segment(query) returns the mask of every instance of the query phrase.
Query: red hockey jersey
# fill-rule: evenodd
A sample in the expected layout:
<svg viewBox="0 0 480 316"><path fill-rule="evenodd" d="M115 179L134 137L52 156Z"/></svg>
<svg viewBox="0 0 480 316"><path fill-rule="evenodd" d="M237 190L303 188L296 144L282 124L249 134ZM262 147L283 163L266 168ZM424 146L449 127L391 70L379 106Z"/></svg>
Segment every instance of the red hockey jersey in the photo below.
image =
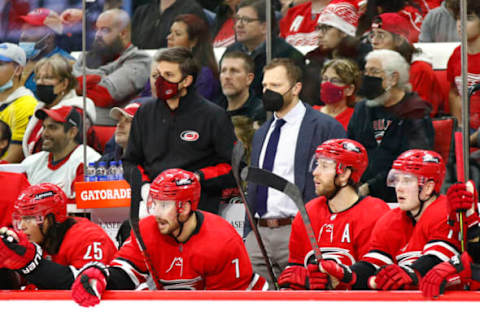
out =
<svg viewBox="0 0 480 316"><path fill-rule="evenodd" d="M97 261L106 264L110 262L117 250L115 245L111 239L101 227L94 223L84 218L74 218L77 222L66 233L57 254L51 256L47 255L53 262L67 266L72 266L78 269L82 267L87 263L93 261Z"/></svg>
<svg viewBox="0 0 480 316"><path fill-rule="evenodd" d="M315 30L320 14L312 14L311 5L311 1L307 1L307 2L297 5L289 9L284 17L279 21L280 32L280 36L284 38L288 43L294 46L316 46L318 43L318 32Z"/></svg>
<svg viewBox="0 0 480 316"><path fill-rule="evenodd" d="M458 255L459 244L458 239L458 232L455 232L453 227L447 224L448 213L447 210L447 200L445 196L441 195L424 210L419 220L415 223L413 219L407 215L407 212L397 208L386 214L379 220L373 231L369 251L361 260L369 262L378 268L382 266L395 263L405 265L411 264L423 255L433 255L443 261L447 261L454 256Z"/></svg>
<svg viewBox="0 0 480 316"><path fill-rule="evenodd" d="M326 259L333 259L346 265L351 265L363 256L367 251L371 232L377 220L387 212L390 212L390 208L384 201L377 198L370 197L366 197L360 200L350 208L340 213L332 213L329 208L325 197L319 197L307 203L306 208L310 218L315 235L323 257ZM300 214L298 213L293 222L289 245L289 264L299 264L303 265L313 251L311 246Z"/></svg>
<svg viewBox="0 0 480 316"><path fill-rule="evenodd" d="M157 224L153 215L140 220L140 230L154 268L158 274L159 280L165 290L238 290L259 289L258 276L253 274L251 263L241 237L235 230L232 225L219 216L201 211L196 212L198 223L196 229L190 238L184 243L178 243L171 235L163 235L159 232ZM146 281L148 274L147 267L139 248L135 236L132 234L120 249L111 265L122 269L128 274L136 287Z"/></svg>

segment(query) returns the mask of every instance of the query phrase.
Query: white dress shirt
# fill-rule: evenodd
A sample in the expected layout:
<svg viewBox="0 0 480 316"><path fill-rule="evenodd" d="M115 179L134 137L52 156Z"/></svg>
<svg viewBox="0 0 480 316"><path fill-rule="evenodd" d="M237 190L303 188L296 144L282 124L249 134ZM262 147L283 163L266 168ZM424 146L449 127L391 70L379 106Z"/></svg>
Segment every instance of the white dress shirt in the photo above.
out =
<svg viewBox="0 0 480 316"><path fill-rule="evenodd" d="M299 130L306 111L304 104L300 100L283 118L286 122L280 130L280 136L272 172L294 183L294 173L295 155ZM261 218L279 218L294 217L298 211L293 201L285 194L275 189L269 188L267 202L267 213ZM263 166L266 148L277 121L279 119L274 112L274 119L267 133L259 158L259 167Z"/></svg>

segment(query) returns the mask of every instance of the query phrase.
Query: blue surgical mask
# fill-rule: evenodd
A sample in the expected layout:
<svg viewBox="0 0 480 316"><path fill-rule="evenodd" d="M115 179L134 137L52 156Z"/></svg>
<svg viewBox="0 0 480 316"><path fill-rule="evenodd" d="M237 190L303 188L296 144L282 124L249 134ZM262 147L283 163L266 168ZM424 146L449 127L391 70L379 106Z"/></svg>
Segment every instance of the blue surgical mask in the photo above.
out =
<svg viewBox="0 0 480 316"><path fill-rule="evenodd" d="M0 93L1 93L13 87L13 81L11 78L9 81L4 84L5 85L0 86Z"/></svg>
<svg viewBox="0 0 480 316"><path fill-rule="evenodd" d="M26 57L27 59L31 59L39 54L40 50L35 48L36 43L34 42L19 42L19 47L23 49L25 51Z"/></svg>

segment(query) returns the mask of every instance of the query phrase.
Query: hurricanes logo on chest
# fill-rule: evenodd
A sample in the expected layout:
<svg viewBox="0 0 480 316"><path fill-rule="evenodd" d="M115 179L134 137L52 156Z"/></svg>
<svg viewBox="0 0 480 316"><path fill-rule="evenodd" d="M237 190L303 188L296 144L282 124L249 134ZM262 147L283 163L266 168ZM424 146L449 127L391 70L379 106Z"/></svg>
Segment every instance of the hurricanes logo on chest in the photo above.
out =
<svg viewBox="0 0 480 316"><path fill-rule="evenodd" d="M171 263L169 268L165 271L165 273L169 273L173 269L176 267L179 267L179 276L182 277L183 275L183 258L181 257L174 257L174 258Z"/></svg>
<svg viewBox="0 0 480 316"><path fill-rule="evenodd" d="M197 141L199 138L199 133L195 131L191 130L189 130L181 132L180 137L183 141L194 142L192 141Z"/></svg>

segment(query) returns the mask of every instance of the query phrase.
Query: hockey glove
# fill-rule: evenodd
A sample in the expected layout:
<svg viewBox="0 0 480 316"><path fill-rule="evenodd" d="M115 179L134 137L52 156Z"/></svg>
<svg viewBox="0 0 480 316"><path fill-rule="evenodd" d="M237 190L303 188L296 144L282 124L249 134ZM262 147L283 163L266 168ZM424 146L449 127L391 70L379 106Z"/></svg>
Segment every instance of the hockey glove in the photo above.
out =
<svg viewBox="0 0 480 316"><path fill-rule="evenodd" d="M94 306L100 303L101 297L106 288L107 283L107 279L109 275L108 269L102 263L96 262L92 262L85 265L80 271L72 285L72 299L81 306L86 307Z"/></svg>
<svg viewBox="0 0 480 316"><path fill-rule="evenodd" d="M425 275L420 283L420 289L425 297L430 298L435 298L443 294L446 288L467 283L471 279L472 273L471 266L472 260L466 251L460 256L453 257L449 262L444 262L439 264L434 267Z"/></svg>
<svg viewBox="0 0 480 316"><path fill-rule="evenodd" d="M292 265L294 266L288 266L280 275L278 279L278 283L280 288L284 289L303 290L307 290L308 276L308 272L306 268L302 266Z"/></svg>
<svg viewBox="0 0 480 316"><path fill-rule="evenodd" d="M468 189L466 183L456 183L451 186L450 187L447 192L447 198L449 209L449 223L452 225L459 222L459 213L465 212L465 222L468 228L479 223L477 206L478 204L478 195L473 181L466 182L471 186L470 192Z"/></svg>
<svg viewBox="0 0 480 316"><path fill-rule="evenodd" d="M340 286L344 289L349 289L355 283L357 278L355 273L347 266L343 264L335 262L334 260L322 260L319 265L321 271L326 273L332 277L340 282L334 288Z"/></svg>
<svg viewBox="0 0 480 316"><path fill-rule="evenodd" d="M415 289L418 285L419 275L415 270L410 267L406 266L400 266L395 264L391 264L381 268L378 272L375 278L376 289L381 290Z"/></svg>
<svg viewBox="0 0 480 316"><path fill-rule="evenodd" d="M0 235L0 251L1 255L0 258L1 261L0 265L11 270L18 270L23 274L28 274L37 268L42 259L42 250L40 246L29 241L27 236L22 232L15 232L15 236L19 237L17 241L13 236L6 233Z"/></svg>
<svg viewBox="0 0 480 316"><path fill-rule="evenodd" d="M329 279L328 274L324 273L319 270L319 266L316 264L308 264L307 268L308 272L308 279L309 283L307 288L311 290L326 290L330 280Z"/></svg>

